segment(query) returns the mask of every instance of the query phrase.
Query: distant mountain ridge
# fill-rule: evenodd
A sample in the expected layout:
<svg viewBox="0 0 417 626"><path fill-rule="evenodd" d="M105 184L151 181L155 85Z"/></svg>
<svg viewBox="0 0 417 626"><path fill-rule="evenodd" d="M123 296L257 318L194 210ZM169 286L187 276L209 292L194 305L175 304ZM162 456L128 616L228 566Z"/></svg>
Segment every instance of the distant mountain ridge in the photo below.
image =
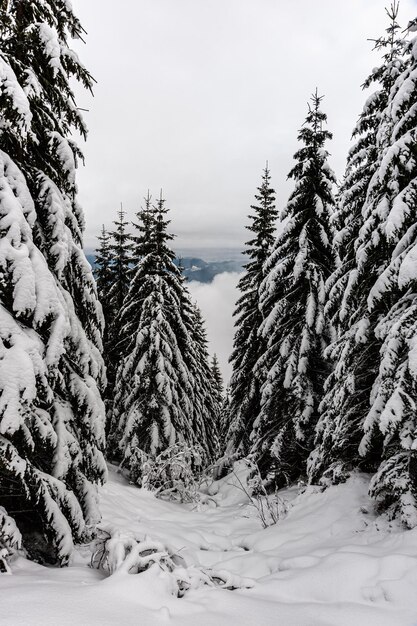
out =
<svg viewBox="0 0 417 626"><path fill-rule="evenodd" d="M197 257L182 257L175 260L177 266L181 265L183 268L183 275L190 281L195 281L205 283L211 283L216 275L227 272L242 272L245 260L243 257L239 260L206 261ZM86 254L86 258L94 269L95 263L95 254Z"/></svg>
<svg viewBox="0 0 417 626"><path fill-rule="evenodd" d="M242 272L243 268L243 261L232 260L207 262L202 259L194 257L185 257L176 260L177 265L182 264L184 276L190 281L196 281L204 283L211 283L216 275L227 272Z"/></svg>

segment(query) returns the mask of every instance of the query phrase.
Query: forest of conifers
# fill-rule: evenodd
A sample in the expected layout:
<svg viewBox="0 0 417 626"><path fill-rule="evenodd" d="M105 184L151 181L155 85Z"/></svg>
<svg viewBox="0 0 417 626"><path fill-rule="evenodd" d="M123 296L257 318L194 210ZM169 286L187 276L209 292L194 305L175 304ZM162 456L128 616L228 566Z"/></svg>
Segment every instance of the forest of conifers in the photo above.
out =
<svg viewBox="0 0 417 626"><path fill-rule="evenodd" d="M300 120L299 146L289 175L294 188L284 207L278 207L267 164L248 216L247 262L239 283L230 383L224 388L217 358L209 353L204 321L175 260L169 214L163 193L148 194L130 222L122 209L114 223L100 234L94 276L83 250L84 216L77 199L76 168L83 155L72 133L85 137L86 128L73 91L74 79L91 91L95 81L70 46L70 39L84 36L82 27L67 0L13 0L0 3L0 141L0 564L22 545L31 559L54 564L68 564L75 543L93 538L100 514L96 487L106 481L106 460L116 464L131 483L174 498L186 498L203 475L224 476L243 458L250 463L265 494L290 485L309 483L329 487L360 471L372 475L369 491L376 508L410 528L417 526L417 40L413 21L405 32L397 21L398 7L395 3L388 12L387 31L374 43L381 62L363 83L369 94L356 124L344 174L340 183L331 169L328 148L332 142L322 95L316 90L309 101L305 120Z"/></svg>

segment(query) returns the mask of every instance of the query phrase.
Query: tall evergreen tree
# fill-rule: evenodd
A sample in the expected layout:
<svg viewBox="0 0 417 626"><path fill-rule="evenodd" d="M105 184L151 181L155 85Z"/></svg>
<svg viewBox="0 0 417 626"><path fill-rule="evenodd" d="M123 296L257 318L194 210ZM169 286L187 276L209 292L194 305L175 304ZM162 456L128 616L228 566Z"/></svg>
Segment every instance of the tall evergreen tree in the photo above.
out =
<svg viewBox="0 0 417 626"><path fill-rule="evenodd" d="M112 270L111 235L108 233L103 224L101 233L98 237L99 244L96 251L95 260L95 266L94 273L97 285L98 296L102 306L107 330L112 319L110 313L110 296L113 279Z"/></svg>
<svg viewBox="0 0 417 626"><path fill-rule="evenodd" d="M129 222L126 218L126 214L121 205L117 213L117 218L113 223L115 227L110 233L112 240L110 247L111 257L111 265L110 290L107 297L108 307L107 317L109 321L106 334L105 357L107 372L107 394L108 400L107 405L108 422L111 415L114 393L115 376L120 358L120 316L123 305L128 293L131 279L132 251L132 243L131 236L128 231Z"/></svg>
<svg viewBox="0 0 417 626"><path fill-rule="evenodd" d="M140 482L144 457L152 458L172 445L179 442L195 448L201 448L205 462L210 458L209 442L203 417L205 396L198 395L198 385L204 382L197 377L198 366L204 372L204 343L196 344L196 334L202 330L194 307L186 290L180 271L174 262L175 256L168 243L174 237L167 232L169 222L166 218L167 210L161 197L156 208L151 210L147 207L138 215L142 223L141 232L148 234L142 241L141 256L120 316L122 341L126 336L117 373L116 394L112 425L112 444L116 458L121 459L133 480Z"/></svg>
<svg viewBox="0 0 417 626"><path fill-rule="evenodd" d="M374 441L373 449L369 447L365 456L359 455L359 446L363 433L363 424L369 409L371 390L376 378L380 359L381 340L374 334L381 314L385 309L385 303L370 307L368 299L372 287L390 256L394 246L387 239L383 224L385 208L381 204L376 210L372 209L371 189L375 189L378 173L388 148L390 132L387 127L392 123L388 114L387 105L392 88L404 69L404 45L397 20L398 4L394 3L388 13L390 23L385 36L375 41L376 50L383 52L382 64L371 73L364 86L377 85L376 91L368 98L353 134L357 140L350 151L336 215L337 234L335 240L341 263L329 280L327 312L336 327L338 336L327 352L334 368L326 383L318 428L316 449L309 460L310 480L317 480L325 474L327 480L336 481L343 480L351 469L358 467L366 471L372 471L377 467L381 442Z"/></svg>
<svg viewBox="0 0 417 626"><path fill-rule="evenodd" d="M238 453L244 456L250 451L250 436L254 421L260 410L261 390L262 380L259 375L255 375L254 368L265 349L265 342L259 332L263 319L259 306L259 290L263 277L263 265L269 256L274 242L275 222L278 214L275 205L275 192L270 185L270 173L267 165L263 173L262 182L255 197L257 203L251 206L253 213L249 216L251 223L246 227L254 236L246 245L245 254L251 259L245 266L245 272L238 285L241 295L238 300L234 314L236 318L233 350L230 360L233 366L232 376L230 380L228 413L229 429L227 437L228 441L228 453Z"/></svg>
<svg viewBox="0 0 417 626"><path fill-rule="evenodd" d="M230 404L230 390L229 383L226 387L221 412L220 426L219 430L220 436L220 454L221 456L225 454L227 446L227 436L229 428Z"/></svg>
<svg viewBox="0 0 417 626"><path fill-rule="evenodd" d="M333 135L323 128L327 116L320 109L321 98L315 93L304 125L299 132L298 139L303 145L294 156L296 163L288 176L295 180L295 188L285 208L280 216L282 228L270 257L265 265L266 276L261 288L261 310L265 319L262 329L263 336L268 342L268 348L257 366L269 371L263 389L262 408L253 433L253 452L264 475L271 473L277 484L287 484L306 473L306 460L313 444L314 429L318 418L318 407L328 369L324 357L324 350L329 341L329 330L324 317L325 292L324 285L335 266L332 244L333 234L330 224L334 206L332 188L336 179L328 164L328 153L323 146Z"/></svg>
<svg viewBox="0 0 417 626"><path fill-rule="evenodd" d="M380 465L370 484L370 495L376 499L381 508L386 509L393 515L398 514L407 527L417 527L417 377L416 356L417 334L417 220L416 216L417 186L417 37L410 42L405 69L395 82L390 92L387 106L379 131L381 139L382 158L370 185L365 210L365 220L358 246L359 276L370 267L379 254L380 265L368 292L367 305L370 312L380 312L374 334L381 346L378 371L370 395L369 407L363 423L363 437L359 447L359 454L365 459L377 447L381 446ZM375 232L379 237L382 250L376 247ZM412 31L416 31L416 21L410 24Z"/></svg>
<svg viewBox="0 0 417 626"><path fill-rule="evenodd" d="M113 308L111 304L111 294L113 283L113 274L112 267L113 259L111 247L112 242L110 233L108 233L103 224L101 233L98 237L99 244L96 252L94 273L97 285L98 296L102 307L105 325L103 333L103 356L107 371L111 371L111 364L109 361L109 349L111 345L109 339L114 322ZM106 389L103 394L103 399L108 410L112 403L112 388L109 386L106 377Z"/></svg>
<svg viewBox="0 0 417 626"><path fill-rule="evenodd" d="M94 484L105 480L106 470L102 452L104 445L104 410L99 391L104 382L104 369L100 353L103 321L91 269L82 250L83 215L77 200L75 174L77 159L82 154L70 135L75 130L85 137L86 130L70 85L73 78L91 90L93 79L69 46L69 39L82 36L82 27L65 0L12 0L2 9L0 35L1 43L0 64L4 78L0 86L1 135L0 168L1 187L0 254L0 504L11 512L22 532L26 546L36 557L67 563L74 541L83 538L88 527L99 519Z"/></svg>
<svg viewBox="0 0 417 626"><path fill-rule="evenodd" d="M152 206L152 199L148 189L147 195L144 199L144 207L139 210L136 214L136 221L132 223L136 234L131 235L133 264L132 271L133 277L136 273L136 266L152 249L152 237L155 219L155 211Z"/></svg>
<svg viewBox="0 0 417 626"><path fill-rule="evenodd" d="M214 381L214 391L216 399L219 405L223 405L224 395L224 387L223 380L217 355L214 354L211 361L211 367L212 377Z"/></svg>
<svg viewBox="0 0 417 626"><path fill-rule="evenodd" d="M126 214L122 206L117 213L118 218L114 222L115 228L110 234L112 238L112 243L110 247L112 256L112 262L111 266L112 274L112 281L111 290L109 295L110 305L113 311L113 317L116 317L121 309L128 292L130 283L132 256L132 238L128 231L129 221L125 219Z"/></svg>
<svg viewBox="0 0 417 626"><path fill-rule="evenodd" d="M121 278L121 294L122 306L116 312L117 318L115 325L114 350L116 354L115 364L117 369L117 356L127 355L133 349L134 339L139 313L135 299L129 291L139 265L155 248L154 234L156 222L156 212L151 203L150 191L144 199L144 206L136 214L136 219L132 224L135 233L126 237L127 222L123 220L118 227L122 229L121 240L118 247L121 252L123 269L119 271ZM117 280L115 273L112 280Z"/></svg>
<svg viewBox="0 0 417 626"><path fill-rule="evenodd" d="M189 329L193 344L192 357L189 361L194 380L194 429L202 445L206 464L215 460L219 455L220 445L219 418L222 404L216 389L216 382L210 365L207 336L201 311L197 306L193 305L193 312L189 318L190 324L185 321ZM184 294L188 297L188 290L185 290Z"/></svg>
<svg viewBox="0 0 417 626"><path fill-rule="evenodd" d="M210 363L212 387L212 395L215 406L215 416L214 421L218 443L215 458L219 458L224 451L226 442L225 437L226 433L223 432L223 423L225 412L225 396L223 379L217 355L214 354Z"/></svg>

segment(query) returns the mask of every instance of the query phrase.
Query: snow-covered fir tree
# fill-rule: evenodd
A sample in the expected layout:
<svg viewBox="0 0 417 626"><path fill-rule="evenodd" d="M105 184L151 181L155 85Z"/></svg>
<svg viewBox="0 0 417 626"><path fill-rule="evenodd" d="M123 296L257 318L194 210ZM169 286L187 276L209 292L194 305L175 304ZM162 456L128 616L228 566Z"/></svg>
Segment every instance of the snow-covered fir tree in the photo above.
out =
<svg viewBox="0 0 417 626"><path fill-rule="evenodd" d="M318 407L328 369L323 353L329 341L329 329L324 317L325 283L335 266L334 253L332 247L333 232L330 223L334 207L333 188L335 177L328 164L328 153L324 147L326 141L332 137L331 133L323 128L327 118L320 108L321 98L315 93L304 124L297 137L303 145L294 156L296 163L289 175L295 182L295 188L281 216L281 232L265 265L266 276L261 286L261 310L265 320L262 326L262 332L268 346L257 367L268 372L262 391L262 407L254 428L252 453L259 464L263 475L268 475L279 485L286 484L306 474L306 458L312 448L315 427L318 417Z"/></svg>
<svg viewBox="0 0 417 626"><path fill-rule="evenodd" d="M130 285L137 272L138 266L142 261L153 249L154 243L153 239L155 227L156 212L152 205L152 199L148 189L148 193L144 200L144 206L136 214L136 219L132 223L134 234L127 235L128 220L119 220L118 230L119 230L117 251L114 245L113 263L117 255L121 256L119 270L113 274L113 284L119 281L120 300L122 304L115 307L117 319L115 321L114 350L116 354L115 365L117 369L117 357L128 353L132 349L138 316L135 314L131 316L131 308L137 306L134 304L123 307L129 294L129 303L132 295L129 291Z"/></svg>
<svg viewBox="0 0 417 626"><path fill-rule="evenodd" d="M327 352L334 368L326 383L318 427L316 448L309 461L310 480L324 479L336 482L344 479L353 467L372 472L379 464L381 441L373 440L374 445L368 447L365 455L359 455L359 446L363 433L363 426L371 403L371 391L376 379L380 360L381 339L374 333L381 315L386 309L388 301L370 306L369 296L377 279L388 263L395 245L394 241L388 241L384 221L389 204L378 200L381 188L379 171L389 153L393 121L387 105L392 88L405 69L404 44L397 21L398 6L395 2L388 13L390 22L385 35L375 42L376 49L383 53L381 65L371 73L364 86L376 85L376 90L367 100L353 134L356 140L349 154L344 181L341 188L336 216L337 233L335 242L341 263L327 283L328 295L327 312L336 327L338 336Z"/></svg>
<svg viewBox="0 0 417 626"><path fill-rule="evenodd" d="M360 456L366 458L381 446L381 461L370 485L370 494L382 509L387 509L392 516L398 514L407 527L417 527L417 361L416 357L417 335L417 216L417 37L409 45L405 69L391 89L386 110L378 132L382 153L378 168L371 182L364 214L365 218L357 250L359 278L365 270L373 269L372 261L375 257L377 238L386 256L382 259L367 298L368 311L380 313L374 333L381 345L378 372L370 394L370 405L363 424L364 433L359 449Z"/></svg>
<svg viewBox="0 0 417 626"><path fill-rule="evenodd" d="M191 301L180 272L174 261L176 256L169 246L173 236L168 233L167 210L161 197L155 209L145 208L138 216L142 223L143 241L136 241L140 256L130 288L120 315L121 359L117 372L115 404L113 413L111 440L115 458L120 459L132 479L140 484L144 459L154 458L161 452L178 443L195 450L194 461L199 464L206 463L211 459L210 438L207 434L207 420L213 418L207 410L211 400L204 392L204 374L207 369L204 343L196 344L196 337L202 330L195 307Z"/></svg>
<svg viewBox="0 0 417 626"><path fill-rule="evenodd" d="M102 307L105 325L103 333L103 356L107 371L111 370L111 366L108 361L109 347L109 336L113 327L114 321L113 308L111 302L111 294L113 282L113 273L112 269L113 259L111 244L112 244L112 237L103 224L101 233L98 237L98 246L96 250L94 274L96 281L99 300ZM104 401L107 406L107 413L109 413L109 407L112 403L112 387L107 383L103 396Z"/></svg>
<svg viewBox="0 0 417 626"><path fill-rule="evenodd" d="M221 419L219 432L220 432L221 447L221 451L222 455L225 451L227 446L227 435L229 427L230 403L230 386L228 383L225 389L225 394L221 412Z"/></svg>
<svg viewBox="0 0 417 626"><path fill-rule="evenodd" d="M257 203L251 206L252 214L248 216L251 222L246 228L253 234L253 238L247 242L244 252L251 259L245 266L245 272L238 285L241 294L237 302L235 313L236 318L233 351L230 358L233 368L229 389L228 417L229 427L227 437L227 446L228 454L237 453L244 457L250 450L250 437L254 421L260 409L262 379L259 372L255 376L254 367L266 349L265 341L259 331L263 320L259 305L259 289L263 279L263 266L271 252L275 237L275 224L278 213L275 206L275 193L270 184L270 173L267 165L263 173L262 182L255 197Z"/></svg>
<svg viewBox="0 0 417 626"><path fill-rule="evenodd" d="M225 395L224 384L219 362L216 354L214 354L210 364L212 384L212 393L216 408L216 414L215 418L216 432L218 443L217 453L216 458L220 457L224 452L226 445L226 433L224 431L224 426L226 407L225 403L226 399Z"/></svg>
<svg viewBox="0 0 417 626"><path fill-rule="evenodd" d="M0 66L3 79L0 83L1 146L0 157L0 398L0 505L12 514L23 537L23 543L33 556L65 564L71 555L74 541L85 537L87 529L99 519L94 485L105 480L106 470L103 456L104 440L104 409L100 394L105 378L101 352L102 315L91 270L82 249L83 215L77 200L75 174L77 159L82 154L70 135L76 130L84 137L86 130L70 84L75 79L91 90L93 79L69 46L69 39L82 36L82 29L68 2L61 0L10 0L2 9Z"/></svg>
<svg viewBox="0 0 417 626"><path fill-rule="evenodd" d="M99 243L96 249L94 275L96 280L99 299L102 306L106 325L105 334L112 320L111 314L110 297L111 289L113 282L111 242L111 236L106 230L103 224L101 233L97 238Z"/></svg>
<svg viewBox="0 0 417 626"><path fill-rule="evenodd" d="M107 374L107 408L108 420L111 415L112 399L114 395L114 387L116 372L120 358L120 316L123 305L128 292L131 280L132 252L133 245L129 231L130 222L126 218L126 214L122 206L117 212L117 218L113 223L115 227L110 233L111 239L110 249L111 255L111 265L110 290L107 296L107 314L108 324L104 352Z"/></svg>
<svg viewBox="0 0 417 626"><path fill-rule="evenodd" d="M129 289L131 275L132 251L132 239L129 230L130 223L126 218L126 214L122 206L117 212L117 218L113 223L115 227L110 233L112 242L110 246L111 254L111 269L112 273L111 288L109 295L110 306L112 307L114 317L117 316L123 305Z"/></svg>
<svg viewBox="0 0 417 626"><path fill-rule="evenodd" d="M220 445L219 423L222 404L222 399L219 395L217 385L210 362L208 348L208 341L203 318L200 310L195 303L190 315L185 320L186 325L189 326L189 332L193 342L192 358L187 360L190 364L190 368L193 374L194 382L194 428L200 442L205 441L203 447L206 461L211 462L219 457ZM188 290L184 290L185 297L189 299Z"/></svg>
<svg viewBox="0 0 417 626"><path fill-rule="evenodd" d="M219 363L218 358L216 354L214 354L211 361L211 370L212 376L214 383L214 392L216 400L219 405L222 405L224 400L224 385Z"/></svg>
<svg viewBox="0 0 417 626"><path fill-rule="evenodd" d="M147 195L144 199L144 207L139 210L136 214L136 220L132 223L135 234L130 235L130 239L132 242L132 255L134 262L132 270L133 276L136 272L136 265L152 248L152 236L155 220L155 211L152 205L152 198L148 189Z"/></svg>

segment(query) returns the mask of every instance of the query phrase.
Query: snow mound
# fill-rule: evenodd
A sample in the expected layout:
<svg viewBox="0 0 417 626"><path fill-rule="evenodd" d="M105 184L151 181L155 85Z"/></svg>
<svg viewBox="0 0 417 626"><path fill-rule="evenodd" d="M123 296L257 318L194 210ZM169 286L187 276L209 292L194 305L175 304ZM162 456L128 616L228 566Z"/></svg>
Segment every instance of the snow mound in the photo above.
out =
<svg viewBox="0 0 417 626"><path fill-rule="evenodd" d="M223 570L213 570L189 567L179 554L170 554L162 543L153 540L146 536L138 537L109 526L99 529L99 536L93 545L92 567L106 572L111 575L136 574L151 570L158 576L161 571L165 573L165 577L168 583L168 591L173 595L179 598L183 597L186 591L197 588L203 585L218 586L224 589L233 590L253 587L253 582Z"/></svg>

